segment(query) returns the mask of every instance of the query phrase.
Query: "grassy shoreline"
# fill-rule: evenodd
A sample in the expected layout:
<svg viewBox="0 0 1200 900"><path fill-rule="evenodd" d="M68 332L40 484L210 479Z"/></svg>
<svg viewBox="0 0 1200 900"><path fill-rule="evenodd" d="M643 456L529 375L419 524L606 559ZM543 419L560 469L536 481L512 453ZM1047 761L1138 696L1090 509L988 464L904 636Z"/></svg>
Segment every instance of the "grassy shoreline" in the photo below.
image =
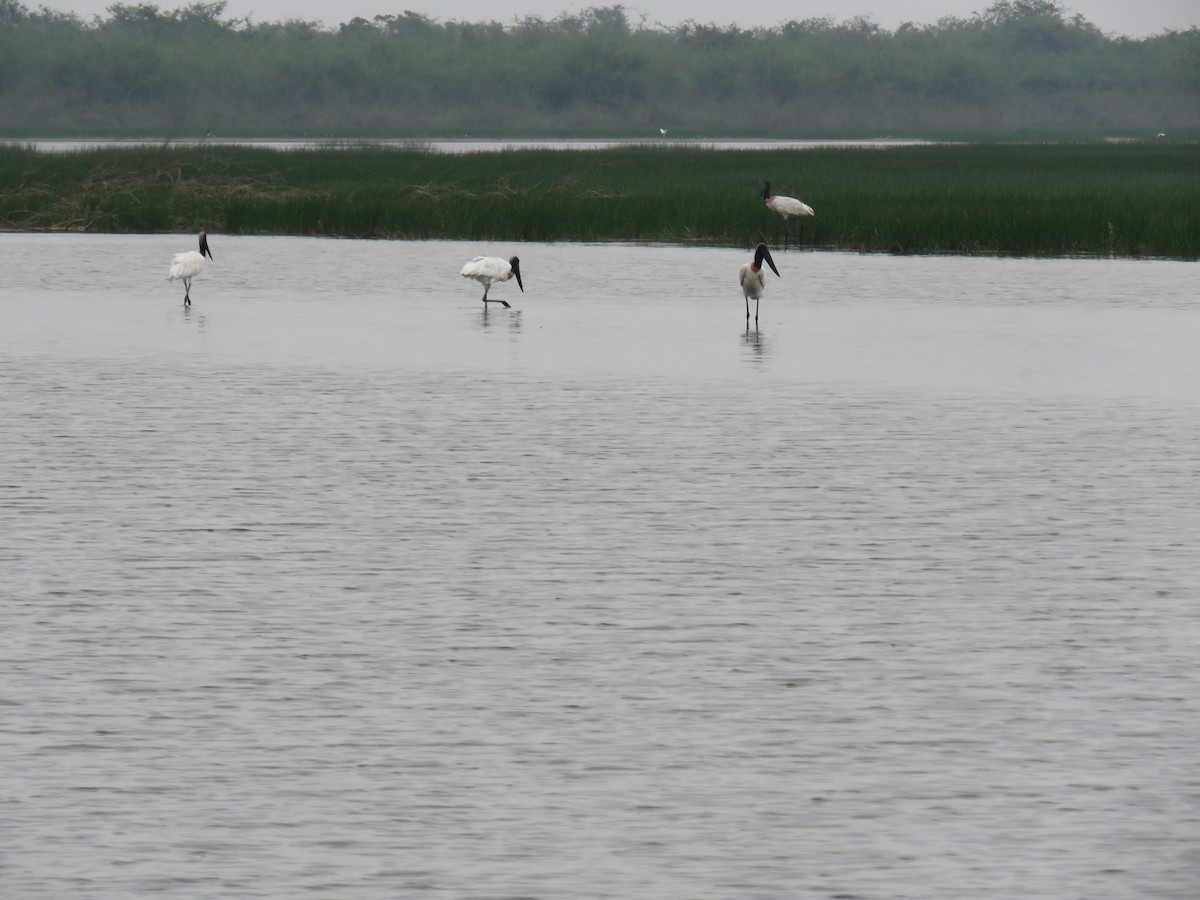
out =
<svg viewBox="0 0 1200 900"><path fill-rule="evenodd" d="M370 238L520 241L637 241L735 246L785 242L783 223L756 198L762 181L815 207L817 216L804 222L803 247L912 254L1082 255L1198 260L1200 251L1200 153L1195 143L993 144L778 150L737 150L639 145L593 150L512 150L448 155L411 148L356 146L282 150L249 146L170 145L104 148L55 153L17 146L0 146L0 230L136 233L207 231L214 233L316 235ZM794 243L800 231L794 219L786 238Z"/></svg>

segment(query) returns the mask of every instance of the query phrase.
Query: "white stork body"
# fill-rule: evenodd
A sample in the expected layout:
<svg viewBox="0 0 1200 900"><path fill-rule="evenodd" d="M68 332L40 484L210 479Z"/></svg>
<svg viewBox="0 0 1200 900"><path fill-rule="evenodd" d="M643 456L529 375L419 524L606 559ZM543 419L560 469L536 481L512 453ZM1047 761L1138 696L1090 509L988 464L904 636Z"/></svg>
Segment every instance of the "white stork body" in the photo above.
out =
<svg viewBox="0 0 1200 900"><path fill-rule="evenodd" d="M760 243L756 249L753 262L749 262L742 265L739 270L739 278L746 302L746 311L747 329L749 325L749 299L753 298L756 302L755 311L755 325L758 326L759 301L765 290L765 274L762 268L764 260L776 276L780 277L766 244Z"/></svg>
<svg viewBox="0 0 1200 900"><path fill-rule="evenodd" d="M765 182L760 193L766 206L781 216L784 222L784 236L786 248L787 230L786 222L790 217L810 217L815 215L814 209L797 198L786 196L776 196L771 194L769 182ZM802 243L803 233L803 224L801 224L800 233L800 240Z"/></svg>
<svg viewBox="0 0 1200 900"><path fill-rule="evenodd" d="M795 198L787 196L777 196L770 194L770 182L764 182L761 194L766 206L776 212L785 220L797 216L814 216L815 212L809 205Z"/></svg>
<svg viewBox="0 0 1200 900"><path fill-rule="evenodd" d="M190 285L193 278L200 274L204 266L204 257L213 258L208 246L206 233L202 231L199 234L199 251L190 251L179 253L174 255L168 277L169 282L182 279L185 287L185 293L184 306L190 306Z"/></svg>
<svg viewBox="0 0 1200 900"><path fill-rule="evenodd" d="M473 279L484 285L485 289L482 299L486 310L488 302L498 302L506 308L510 308L510 304L503 300L489 300L488 293L493 283L506 281L515 277L522 293L523 285L520 274L518 257L514 256L508 260L494 257L476 257L464 265L460 273L464 277Z"/></svg>

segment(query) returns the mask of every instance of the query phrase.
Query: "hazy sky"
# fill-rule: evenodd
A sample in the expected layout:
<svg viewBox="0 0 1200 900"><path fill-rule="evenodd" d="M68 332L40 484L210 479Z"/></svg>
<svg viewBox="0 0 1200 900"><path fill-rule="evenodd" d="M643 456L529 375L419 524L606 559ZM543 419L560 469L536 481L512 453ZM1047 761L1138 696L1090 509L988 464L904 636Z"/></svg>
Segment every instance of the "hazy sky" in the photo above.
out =
<svg viewBox="0 0 1200 900"><path fill-rule="evenodd" d="M761 0L741 8L727 0L631 0L624 5L634 23L644 16L647 23L671 26L689 19L704 23L738 24L744 27L776 25L789 20L826 17L839 21L862 15L891 30L906 20L925 25L946 16L965 18L990 6L993 0ZM399 14L408 9L439 20L494 21L506 23L530 14L550 20L562 12L576 13L589 7L615 5L605 0L389 0L227 0L227 17L251 16L253 21L312 20L335 26L358 15L369 20L376 14ZM1063 4L1070 13L1078 13L1106 33L1139 36L1200 26L1200 4L1194 0L1077 0ZM22 0L28 8L46 7L87 17L101 15L115 0ZM129 5L147 1L167 10L190 4L191 0L122 0Z"/></svg>

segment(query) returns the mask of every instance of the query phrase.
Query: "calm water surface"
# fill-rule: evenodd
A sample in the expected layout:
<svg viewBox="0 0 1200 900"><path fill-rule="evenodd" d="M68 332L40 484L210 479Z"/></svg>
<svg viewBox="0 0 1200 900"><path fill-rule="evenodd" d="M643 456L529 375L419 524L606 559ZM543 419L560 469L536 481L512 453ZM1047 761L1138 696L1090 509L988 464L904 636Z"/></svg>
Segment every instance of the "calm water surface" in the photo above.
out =
<svg viewBox="0 0 1200 900"><path fill-rule="evenodd" d="M327 136L285 140L208 138L203 140L170 140L172 145L255 146L284 150L323 147L359 147L364 146L413 148L451 154L500 151L512 149L560 149L564 150L603 149L647 144L733 150L746 149L798 150L829 147L893 147L946 142L887 138L864 140L774 140L752 139L707 139L702 137L668 135L665 139L653 128L647 137L639 139L602 139L490 140L465 138L450 140L429 140L343 139ZM167 142L160 140L72 140L0 139L0 145L32 146L44 151L61 152L102 147L133 146L160 146Z"/></svg>
<svg viewBox="0 0 1200 900"><path fill-rule="evenodd" d="M212 237L215 260L193 286L190 312L165 276L171 253L194 248L195 237L0 236L0 893L7 897L670 898L1192 898L1200 895L1200 546L1200 330L1194 263L920 259L779 251L758 330L747 332L736 270L749 252L665 247L367 242ZM455 274L469 256L520 252L526 291L495 287L515 308L482 312L478 287Z"/></svg>

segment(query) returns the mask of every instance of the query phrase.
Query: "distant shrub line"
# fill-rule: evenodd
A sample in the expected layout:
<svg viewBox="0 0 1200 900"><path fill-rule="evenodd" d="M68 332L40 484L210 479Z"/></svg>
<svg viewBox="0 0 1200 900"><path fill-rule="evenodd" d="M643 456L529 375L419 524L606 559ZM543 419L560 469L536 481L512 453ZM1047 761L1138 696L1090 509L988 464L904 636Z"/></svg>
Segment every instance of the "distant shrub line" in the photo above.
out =
<svg viewBox="0 0 1200 900"><path fill-rule="evenodd" d="M355 19L330 29L299 21L258 23L224 17L225 2L197 3L166 13L153 4L116 4L91 22L43 8L33 13L17 0L0 0L0 133L12 136L270 136L655 135L661 126L680 136L870 137L878 135L996 137L1200 136L1200 31L1194 29L1135 40L1106 34L1051 0L1000 0L978 15L886 30L866 18L789 21L772 28L745 29L689 22L672 29L633 23L622 5L593 8L548 20L531 16L512 23L439 21L412 12Z"/></svg>

